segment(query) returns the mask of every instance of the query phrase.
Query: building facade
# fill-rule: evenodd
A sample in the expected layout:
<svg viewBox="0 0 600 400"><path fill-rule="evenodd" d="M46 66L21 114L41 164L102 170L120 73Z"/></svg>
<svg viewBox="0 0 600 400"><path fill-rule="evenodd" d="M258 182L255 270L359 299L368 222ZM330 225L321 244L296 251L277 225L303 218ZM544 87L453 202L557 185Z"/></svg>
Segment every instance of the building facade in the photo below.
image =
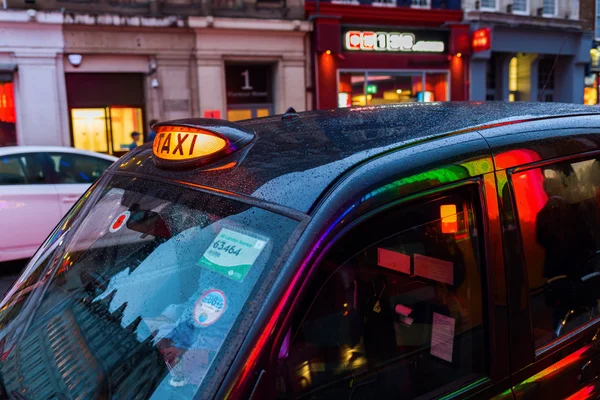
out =
<svg viewBox="0 0 600 400"><path fill-rule="evenodd" d="M472 31L488 28L490 35L490 49L473 54L470 65L470 100L534 101L556 101L572 103L584 103L584 80L590 59L591 32L585 30L580 15L579 0L463 0L466 21L470 23Z"/></svg>
<svg viewBox="0 0 600 400"><path fill-rule="evenodd" d="M230 1L194 2L156 1L94 3L95 11L81 3L67 3L72 8L53 11L60 5L55 1L40 4L35 11L10 8L12 3L8 0L9 9L0 11L0 110L0 145L21 144L63 145L112 154L122 154L131 142L131 131L148 134L150 121L194 117L221 118L235 120L281 113L290 105L299 111L310 108L310 99L307 95L309 34L312 25L303 19L302 3ZM106 15L91 12L104 11Z"/></svg>
<svg viewBox="0 0 600 400"><path fill-rule="evenodd" d="M305 6L308 19L314 21L312 46L313 54L313 70L315 85L313 106L320 109L395 103L460 100L468 100L467 74L470 49L469 26L461 23L463 15L459 1L407 1L401 0L379 1L306 1Z"/></svg>

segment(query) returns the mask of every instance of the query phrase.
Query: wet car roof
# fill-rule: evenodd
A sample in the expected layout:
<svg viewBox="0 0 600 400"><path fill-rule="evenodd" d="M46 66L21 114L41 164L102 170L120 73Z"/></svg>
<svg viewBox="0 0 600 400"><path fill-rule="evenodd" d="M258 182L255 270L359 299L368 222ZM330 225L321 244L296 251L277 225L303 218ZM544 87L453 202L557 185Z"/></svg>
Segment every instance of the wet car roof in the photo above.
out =
<svg viewBox="0 0 600 400"><path fill-rule="evenodd" d="M256 133L256 138L244 159L235 168L212 171L167 171L156 168L150 160L152 154L150 145L143 146L141 150L134 152L136 163L128 159L118 169L183 181L249 196L305 212L309 211L322 193L344 172L369 158L393 149L472 128L548 117L600 113L600 108L580 105L553 103L513 103L493 102L465 103L416 103L319 111L303 112L292 118L277 116L237 122L242 126Z"/></svg>

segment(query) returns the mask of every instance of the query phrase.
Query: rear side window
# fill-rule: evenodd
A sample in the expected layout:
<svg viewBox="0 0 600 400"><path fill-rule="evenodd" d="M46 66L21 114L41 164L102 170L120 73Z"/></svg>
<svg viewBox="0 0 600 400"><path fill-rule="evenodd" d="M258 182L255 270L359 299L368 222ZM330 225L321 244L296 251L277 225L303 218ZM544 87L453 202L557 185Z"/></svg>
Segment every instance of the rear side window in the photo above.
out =
<svg viewBox="0 0 600 400"><path fill-rule="evenodd" d="M315 273L281 349L278 377L278 394L280 398L413 398L439 395L464 385L486 373L485 333L483 319L482 280L483 276L475 208L476 196L474 191L464 189L411 207L387 210L356 227L333 247Z"/></svg>
<svg viewBox="0 0 600 400"><path fill-rule="evenodd" d="M10 185L25 184L27 183L25 173L22 157L17 155L13 155L9 156L4 156L0 158L0 185Z"/></svg>
<svg viewBox="0 0 600 400"><path fill-rule="evenodd" d="M512 175L512 184L515 198L528 278L531 314L535 344L538 349L591 321L599 315L600 283L600 165L597 158L559 163L517 172Z"/></svg>
<svg viewBox="0 0 600 400"><path fill-rule="evenodd" d="M96 157L67 153L51 153L50 156L52 160L53 167L56 177L57 183L92 183L113 163L111 161Z"/></svg>
<svg viewBox="0 0 600 400"><path fill-rule="evenodd" d="M48 183L46 180L46 169L44 163L44 158L41 153L10 155L0 157L0 185L7 185L32 184L41 184Z"/></svg>

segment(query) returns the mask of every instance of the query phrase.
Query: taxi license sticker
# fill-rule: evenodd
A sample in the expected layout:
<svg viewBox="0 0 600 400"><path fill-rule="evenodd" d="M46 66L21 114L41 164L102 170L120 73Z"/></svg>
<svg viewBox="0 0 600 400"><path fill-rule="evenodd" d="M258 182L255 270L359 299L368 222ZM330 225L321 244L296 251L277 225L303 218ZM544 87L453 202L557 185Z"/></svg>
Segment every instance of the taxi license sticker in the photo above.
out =
<svg viewBox="0 0 600 400"><path fill-rule="evenodd" d="M129 218L130 217L130 213L129 211L125 211L118 216L111 225L109 229L110 233L114 233L121 229L125 224Z"/></svg>
<svg viewBox="0 0 600 400"><path fill-rule="evenodd" d="M244 234L226 228L222 228L199 261L199 265L237 281L241 283L247 274L267 243L269 239L263 240Z"/></svg>
<svg viewBox="0 0 600 400"><path fill-rule="evenodd" d="M197 324L203 327L208 326L216 322L221 317L225 310L226 304L226 298L223 292L215 289L211 289L204 293L197 302L193 311L193 318Z"/></svg>

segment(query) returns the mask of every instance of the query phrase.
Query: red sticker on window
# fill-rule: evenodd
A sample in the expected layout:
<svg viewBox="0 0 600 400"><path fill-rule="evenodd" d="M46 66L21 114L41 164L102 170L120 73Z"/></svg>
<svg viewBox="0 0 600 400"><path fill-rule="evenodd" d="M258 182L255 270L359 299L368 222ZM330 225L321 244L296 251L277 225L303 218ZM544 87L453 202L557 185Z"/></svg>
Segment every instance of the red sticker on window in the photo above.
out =
<svg viewBox="0 0 600 400"><path fill-rule="evenodd" d="M126 223L129 218L130 214L130 212L129 211L125 211L119 215L111 225L109 229L110 233L114 233L121 229Z"/></svg>
<svg viewBox="0 0 600 400"><path fill-rule="evenodd" d="M378 248L378 264L379 266L403 273L410 274L411 258L410 256L397 252L381 248Z"/></svg>

